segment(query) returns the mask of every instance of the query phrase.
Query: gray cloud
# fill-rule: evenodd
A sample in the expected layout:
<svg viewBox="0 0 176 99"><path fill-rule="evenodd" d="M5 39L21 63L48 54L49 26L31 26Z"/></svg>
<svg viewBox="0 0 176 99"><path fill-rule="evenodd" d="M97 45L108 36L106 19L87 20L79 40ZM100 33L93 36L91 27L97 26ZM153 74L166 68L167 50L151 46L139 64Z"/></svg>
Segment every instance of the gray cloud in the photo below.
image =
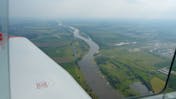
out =
<svg viewBox="0 0 176 99"><path fill-rule="evenodd" d="M163 18L169 19L167 18L176 18L176 0L10 0L10 16L15 17L23 17L52 18L103 18L144 18L148 19Z"/></svg>

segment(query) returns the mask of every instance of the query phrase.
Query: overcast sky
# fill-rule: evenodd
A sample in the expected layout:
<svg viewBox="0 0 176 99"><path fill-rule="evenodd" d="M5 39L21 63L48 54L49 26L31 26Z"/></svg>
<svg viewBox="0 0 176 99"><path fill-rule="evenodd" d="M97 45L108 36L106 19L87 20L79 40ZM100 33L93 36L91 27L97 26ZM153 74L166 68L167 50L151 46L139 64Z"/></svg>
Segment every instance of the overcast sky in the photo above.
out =
<svg viewBox="0 0 176 99"><path fill-rule="evenodd" d="M111 19L126 18L131 19L135 18L140 19L176 19L176 0L9 0L10 4L10 9L9 7L11 17L24 17L45 18L94 18Z"/></svg>

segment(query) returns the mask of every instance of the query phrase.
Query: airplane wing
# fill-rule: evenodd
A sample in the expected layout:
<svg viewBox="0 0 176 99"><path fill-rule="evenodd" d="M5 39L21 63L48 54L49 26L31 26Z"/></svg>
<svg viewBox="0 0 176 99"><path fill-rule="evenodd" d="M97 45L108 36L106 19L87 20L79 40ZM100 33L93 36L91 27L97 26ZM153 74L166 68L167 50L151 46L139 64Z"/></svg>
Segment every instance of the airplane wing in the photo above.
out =
<svg viewBox="0 0 176 99"><path fill-rule="evenodd" d="M38 48L30 41L26 38L22 37L10 37L9 42L9 54L10 58L9 62L10 66L10 75L11 95L11 99L91 99L90 97L80 86L72 77L72 76L59 65Z"/></svg>

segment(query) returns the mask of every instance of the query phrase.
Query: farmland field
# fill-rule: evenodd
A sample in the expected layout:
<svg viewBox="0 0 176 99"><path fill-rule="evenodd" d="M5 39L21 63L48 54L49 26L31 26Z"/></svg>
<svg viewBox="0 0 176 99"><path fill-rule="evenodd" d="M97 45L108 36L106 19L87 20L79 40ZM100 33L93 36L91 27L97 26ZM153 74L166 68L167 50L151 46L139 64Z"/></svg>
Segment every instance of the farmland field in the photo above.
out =
<svg viewBox="0 0 176 99"><path fill-rule="evenodd" d="M158 93L163 89L164 85L167 75L157 70L164 67L169 68L171 60L174 51L175 43L174 45L175 40L173 36L176 30L172 28L174 24L167 24L169 23L164 24L161 22L149 22L141 21L137 22L131 21L104 21L98 22L100 21L92 22L93 21L85 22L67 22L78 28L83 32L90 36L100 47L99 53L95 55L95 59L102 73L113 87L121 92L124 96L137 96L154 93ZM145 90L142 94L140 89L135 89L134 87L136 83L141 84L139 86ZM157 82L157 87L156 85Z"/></svg>
<svg viewBox="0 0 176 99"><path fill-rule="evenodd" d="M161 90L162 89L163 89L165 82L164 82L160 79L155 77L151 79L151 83L152 87L155 92L160 92Z"/></svg>
<svg viewBox="0 0 176 99"><path fill-rule="evenodd" d="M90 47L85 41L74 37L73 32L68 26L72 26L76 28L80 31L80 35L85 38L93 41L100 47L97 53L93 55L93 59L92 63L98 66L97 72L105 79L107 85L109 85L118 93L125 97L131 97L138 96L147 95L160 92L164 87L167 75L163 70L168 70L170 65L175 46L176 29L172 28L176 25L173 23L158 21L140 21L142 20L134 21L101 21L103 20L95 21L89 20L85 21L75 20L65 21L61 22L65 25L59 25L59 22L53 21L28 21L12 22L11 26L9 31L11 35L27 37L49 56L59 64L71 74L75 79L89 94L94 99L99 99L88 83L86 76L84 72L79 68L82 67L78 64L84 57L89 51ZM174 90L175 86L174 85L175 79L172 79L173 82L169 84L169 90Z"/></svg>

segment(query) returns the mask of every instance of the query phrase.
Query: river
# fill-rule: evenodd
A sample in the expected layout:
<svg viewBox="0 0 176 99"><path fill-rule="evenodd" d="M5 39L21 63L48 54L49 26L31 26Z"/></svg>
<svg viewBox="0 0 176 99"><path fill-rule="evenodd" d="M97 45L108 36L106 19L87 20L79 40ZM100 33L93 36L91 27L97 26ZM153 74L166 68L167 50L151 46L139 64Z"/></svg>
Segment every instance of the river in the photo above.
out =
<svg viewBox="0 0 176 99"><path fill-rule="evenodd" d="M89 50L87 54L83 56L83 57L78 63L78 64L80 67L80 68L83 73L87 83L91 88L96 95L97 95L99 99L118 99L122 98L122 95L116 90L111 87L108 82L101 73L98 66L94 60L94 54L98 53L99 52L99 48L98 44L97 44L89 37L87 38L81 35L80 34L80 33L79 29L70 26L70 30L71 28L73 31L73 33L74 37L82 40L86 42L89 46Z"/></svg>

